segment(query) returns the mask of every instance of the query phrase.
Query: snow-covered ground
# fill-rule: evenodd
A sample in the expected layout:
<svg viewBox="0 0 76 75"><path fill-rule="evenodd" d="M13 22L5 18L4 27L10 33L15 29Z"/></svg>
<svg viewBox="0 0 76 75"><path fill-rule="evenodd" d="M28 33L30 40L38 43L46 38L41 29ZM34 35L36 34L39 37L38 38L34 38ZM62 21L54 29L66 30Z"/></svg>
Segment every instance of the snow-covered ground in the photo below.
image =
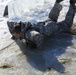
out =
<svg viewBox="0 0 76 75"><path fill-rule="evenodd" d="M26 3L27 1L26 7L28 7L28 9L27 11L23 10L23 12L18 14L17 10L13 15L13 9L11 9L11 12L9 14L9 16L4 17L2 16L4 11L5 6L10 3L11 0L0 0L0 68L0 75L51 75L49 74L56 75L75 75L76 73L76 66L75 68L76 62L75 64L76 60L76 36L74 35L65 34L65 35L63 34L59 37L55 38L54 36L55 39L52 39L46 42L46 44L45 48L44 46L45 50L44 48L45 51L39 50L35 52L36 51L31 51L23 47L20 45L19 47L14 41L10 39L11 35L9 32L7 25L7 20L12 20L17 21L17 22L21 20L22 21L30 21L31 23L35 23L39 21L47 19L49 13L54 4L55 0L30 0L25 0ZM62 10L58 21L60 21L64 19L69 7L69 0L64 0L64 1L60 3L63 5L63 10ZM38 70L40 70L45 67L47 66L51 66L54 67L57 71L61 71L60 69L64 70L65 68L65 73L62 74L57 72L54 70L48 71L50 72L43 72ZM11 66L9 67L11 68L7 68L5 69L1 67L2 66L1 64L3 64L5 63ZM63 64L61 64L57 61L57 57L59 59L60 57L63 62ZM22 0L22 4L25 4L23 2L25 1L23 0ZM44 61L45 63L46 66L44 66ZM17 1L19 0L15 0L13 1ZM31 1L31 5L30 2L30 1ZM47 46L48 44L48 47L46 47ZM20 46L22 47L21 49ZM45 61L44 59L45 57ZM18 9L19 11L19 8ZM10 11L10 8L9 10ZM37 68L38 67L40 68Z"/></svg>

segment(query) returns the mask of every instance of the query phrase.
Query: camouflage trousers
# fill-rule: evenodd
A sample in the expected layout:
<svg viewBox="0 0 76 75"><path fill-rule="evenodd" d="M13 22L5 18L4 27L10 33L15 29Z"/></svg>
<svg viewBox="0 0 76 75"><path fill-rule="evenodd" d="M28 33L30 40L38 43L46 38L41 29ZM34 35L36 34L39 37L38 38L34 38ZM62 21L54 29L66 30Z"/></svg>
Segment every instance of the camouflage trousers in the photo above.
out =
<svg viewBox="0 0 76 75"><path fill-rule="evenodd" d="M61 33L61 32L65 32L69 31L71 26L72 26L73 20L75 13L74 8L70 5L69 9L67 13L64 21L60 22L56 22L58 18L60 11L62 8L62 6L61 5L56 3L52 9L49 15L49 17L51 20L46 22L45 25L38 24L36 25L35 26L33 29L27 31L27 33L25 35L26 38L32 41L37 44L38 48L39 46L40 48L43 41L45 37L46 38L49 36L55 35Z"/></svg>

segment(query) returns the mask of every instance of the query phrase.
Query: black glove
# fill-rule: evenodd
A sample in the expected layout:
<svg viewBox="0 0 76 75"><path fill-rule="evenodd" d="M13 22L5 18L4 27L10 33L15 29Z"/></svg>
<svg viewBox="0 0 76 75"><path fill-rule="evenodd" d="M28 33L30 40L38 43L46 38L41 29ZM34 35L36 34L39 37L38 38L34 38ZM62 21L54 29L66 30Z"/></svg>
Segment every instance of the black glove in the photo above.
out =
<svg viewBox="0 0 76 75"><path fill-rule="evenodd" d="M75 7L76 0L70 0L70 3L75 9L76 5Z"/></svg>
<svg viewBox="0 0 76 75"><path fill-rule="evenodd" d="M37 25L45 25L45 22L38 22Z"/></svg>
<svg viewBox="0 0 76 75"><path fill-rule="evenodd" d="M21 27L21 31L26 31L31 28L32 24L29 22L20 22Z"/></svg>
<svg viewBox="0 0 76 75"><path fill-rule="evenodd" d="M56 0L56 3L59 3L63 1L64 0Z"/></svg>
<svg viewBox="0 0 76 75"><path fill-rule="evenodd" d="M76 2L76 0L70 0L70 4L75 4Z"/></svg>

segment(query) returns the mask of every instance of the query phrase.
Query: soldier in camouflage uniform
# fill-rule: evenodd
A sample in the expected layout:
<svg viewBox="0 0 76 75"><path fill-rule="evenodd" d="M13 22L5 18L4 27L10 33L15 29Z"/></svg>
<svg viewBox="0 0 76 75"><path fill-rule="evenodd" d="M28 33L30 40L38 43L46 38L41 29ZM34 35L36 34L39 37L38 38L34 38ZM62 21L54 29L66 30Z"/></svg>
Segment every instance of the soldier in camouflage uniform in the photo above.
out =
<svg viewBox="0 0 76 75"><path fill-rule="evenodd" d="M43 42L43 40L49 36L55 35L61 33L61 32L65 32L69 31L72 25L74 16L75 16L75 0L70 0L70 4L69 11L67 13L65 20L61 22L57 22L58 17L60 12L62 8L62 5L58 4L62 1L64 0L56 0L56 2L54 6L49 14L49 20L42 22L37 23L37 25L34 25L34 26L29 23L25 24L27 23L20 22L21 30L21 34L23 37L24 38L28 40L29 42L30 43L36 45L38 45L36 46L40 48ZM18 38L22 37L20 36L16 37ZM15 34L12 35L17 36Z"/></svg>

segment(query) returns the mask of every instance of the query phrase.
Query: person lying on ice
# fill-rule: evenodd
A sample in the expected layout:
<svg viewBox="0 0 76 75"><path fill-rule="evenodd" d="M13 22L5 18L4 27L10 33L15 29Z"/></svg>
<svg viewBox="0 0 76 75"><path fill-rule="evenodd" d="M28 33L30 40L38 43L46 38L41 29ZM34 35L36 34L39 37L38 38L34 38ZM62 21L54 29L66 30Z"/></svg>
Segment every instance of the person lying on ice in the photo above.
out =
<svg viewBox="0 0 76 75"><path fill-rule="evenodd" d="M49 36L57 35L58 34L64 32L68 32L70 29L73 23L73 20L75 15L75 11L76 5L75 7L76 0L70 0L70 4L69 9L66 15L65 20L61 21L62 22L57 22L58 17L60 12L62 9L62 5L59 3L64 0L56 0L55 4L51 11L50 10L49 17L48 15L49 20L43 22L39 22L35 25L30 24L32 23L26 22L28 23L24 22L26 23L21 22L16 24L14 24L14 26L11 31L11 34L17 38L27 39L25 40L27 40L27 44L28 43L31 45L37 46L39 48L42 46L43 40Z"/></svg>

